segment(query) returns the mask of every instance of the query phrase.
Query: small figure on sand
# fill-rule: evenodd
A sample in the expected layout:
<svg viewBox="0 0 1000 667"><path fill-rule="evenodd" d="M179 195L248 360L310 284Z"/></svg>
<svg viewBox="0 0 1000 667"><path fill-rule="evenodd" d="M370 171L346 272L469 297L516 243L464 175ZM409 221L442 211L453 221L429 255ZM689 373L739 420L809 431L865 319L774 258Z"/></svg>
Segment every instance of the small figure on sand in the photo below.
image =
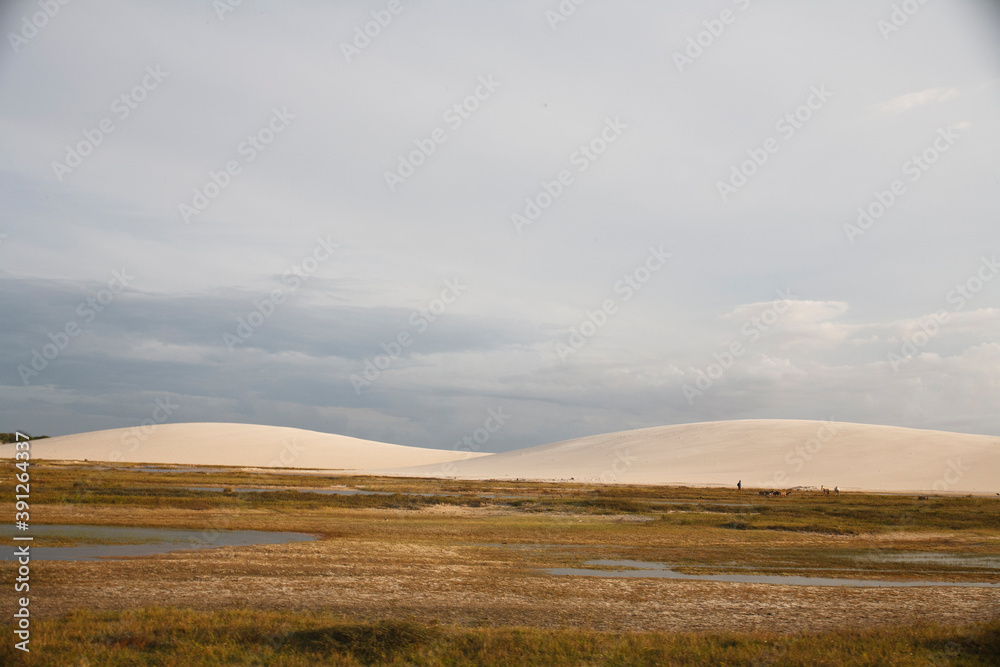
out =
<svg viewBox="0 0 1000 667"><path fill-rule="evenodd" d="M741 480L739 480L737 484L737 487L738 491L741 491Z"/></svg>

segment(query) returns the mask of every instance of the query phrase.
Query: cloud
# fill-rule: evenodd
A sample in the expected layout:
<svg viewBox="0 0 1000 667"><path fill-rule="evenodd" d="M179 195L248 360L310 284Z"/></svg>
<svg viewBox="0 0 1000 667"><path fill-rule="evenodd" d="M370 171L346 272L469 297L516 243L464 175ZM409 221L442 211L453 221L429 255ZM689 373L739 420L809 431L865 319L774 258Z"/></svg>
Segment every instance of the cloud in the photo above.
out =
<svg viewBox="0 0 1000 667"><path fill-rule="evenodd" d="M957 98L959 93L958 88L932 88L917 92L902 95L876 105L876 111L881 114L892 115L904 113L914 108L934 103L941 103Z"/></svg>
<svg viewBox="0 0 1000 667"><path fill-rule="evenodd" d="M981 391L997 337L995 280L895 374L886 358L919 328L994 238L1000 203L993 194L1000 95L999 81L992 16L975 0L948 2L933 22L913 21L887 46L875 26L857 22L868 10L863 0L847 0L835 9L808 2L794 12L757 2L708 44L700 33L719 15L671 2L591 3L553 30L537 2L413 3L348 63L339 46L371 19L369 10L342 3L312 3L284 16L246 3L220 20L208 4L185 2L138 9L122 3L64 10L0 66L0 383L0 417L12 428L52 434L139 424L162 393L182 404L178 419L282 424L417 445L449 446L500 402L515 416L489 446L502 449L624 428L741 417L827 418L1000 432L1000 412ZM933 164L853 246L844 239L842 227L885 194L906 159L943 125L969 129L969 138ZM681 387L737 340L747 352L692 406ZM60 183L51 166L111 114L117 127ZM73 321L80 334L25 388L16 370ZM618 311L564 364L553 349L613 297ZM190 225L179 219L178 204L210 185L233 158L242 168ZM82 322L77 309L124 266L136 279L91 321ZM170 76L123 120L110 105L158 64ZM260 133L275 106L296 116L251 162L237 151L250 133ZM413 339L370 386L358 394L349 380L407 332ZM307 262L319 237L338 246L299 290L287 290L286 272ZM502 84L455 128L442 114L468 98L482 75ZM422 330L415 323L457 275L470 287ZM38 10L36 0L5 3L0 20L5 35ZM385 173L416 150L420 164L394 192L386 186ZM529 198L546 204L520 236L509 219ZM645 281L642 263L652 245L673 253L666 267ZM223 337L251 318L263 320L230 351ZM253 314L275 288L287 298L266 317ZM608 117L629 126L613 144L600 135ZM833 92L821 110L808 106L811 87ZM693 64L678 73L672 53L698 50ZM737 194L722 202L717 183L743 179ZM628 297L615 287L627 279L643 284ZM448 139L426 143L440 126ZM888 88L911 93L884 100Z"/></svg>

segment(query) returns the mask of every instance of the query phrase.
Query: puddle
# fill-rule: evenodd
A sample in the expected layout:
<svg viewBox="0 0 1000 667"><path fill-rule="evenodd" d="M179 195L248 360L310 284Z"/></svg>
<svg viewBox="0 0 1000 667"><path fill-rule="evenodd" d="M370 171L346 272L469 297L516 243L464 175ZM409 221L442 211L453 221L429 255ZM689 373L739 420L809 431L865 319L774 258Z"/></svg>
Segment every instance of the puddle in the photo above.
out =
<svg viewBox="0 0 1000 667"><path fill-rule="evenodd" d="M896 563L911 564L926 564L988 569L1000 569L1000 557L967 555L932 552L873 552L873 553L846 557L859 562Z"/></svg>
<svg viewBox="0 0 1000 667"><path fill-rule="evenodd" d="M651 500L645 501L641 499L635 499L636 502L644 502L650 505L687 505L721 507L743 507L748 508L753 506L751 502L735 503L716 502L701 500Z"/></svg>
<svg viewBox="0 0 1000 667"><path fill-rule="evenodd" d="M13 546L2 550L2 560L13 561L15 547L29 544L31 558L35 560L58 561L87 561L159 554L183 550L206 549L227 546L244 546L313 541L315 536L303 533L237 530L146 528L82 525L33 525L27 533L19 531L18 535L31 536L35 540L12 542ZM46 536L84 543L78 546L44 547ZM2 532L7 539L14 535L13 526L5 526Z"/></svg>
<svg viewBox="0 0 1000 667"><path fill-rule="evenodd" d="M498 543L476 542L464 542L460 543L455 543L454 546L464 546L498 548L524 550L541 550L545 549L554 550L564 549L609 548L613 548L620 545L604 544L551 544L529 543Z"/></svg>
<svg viewBox="0 0 1000 667"><path fill-rule="evenodd" d="M233 468L205 467L187 467L179 468L150 466L148 467L124 467L115 469L126 472L131 471L139 471L153 473L224 473L233 472Z"/></svg>
<svg viewBox="0 0 1000 667"><path fill-rule="evenodd" d="M964 582L898 581L774 575L686 574L675 572L662 563L626 560L591 560L584 563L589 565L634 568L615 571L578 568L551 568L543 570L549 574L567 576L591 576L607 578L660 578L703 581L717 581L737 583L753 583L791 585L866 587L914 587L939 586L1000 588L1000 584Z"/></svg>
<svg viewBox="0 0 1000 667"><path fill-rule="evenodd" d="M234 493L252 492L257 493L296 491L306 493L314 493L326 495L393 495L389 492L384 492L368 491L353 489L319 489L297 488L293 487L287 488L241 487L232 487ZM182 488L197 491L220 492L224 491L224 487L187 486Z"/></svg>
<svg viewBox="0 0 1000 667"><path fill-rule="evenodd" d="M313 493L327 495L384 495L389 496L394 495L430 497L439 496L458 497L457 494L447 493L392 492L384 492L345 488L329 488L323 489L288 487L232 487L234 493L240 493L249 492L253 493L286 492L295 491L305 493ZM221 492L227 487L195 486L181 487L195 491Z"/></svg>

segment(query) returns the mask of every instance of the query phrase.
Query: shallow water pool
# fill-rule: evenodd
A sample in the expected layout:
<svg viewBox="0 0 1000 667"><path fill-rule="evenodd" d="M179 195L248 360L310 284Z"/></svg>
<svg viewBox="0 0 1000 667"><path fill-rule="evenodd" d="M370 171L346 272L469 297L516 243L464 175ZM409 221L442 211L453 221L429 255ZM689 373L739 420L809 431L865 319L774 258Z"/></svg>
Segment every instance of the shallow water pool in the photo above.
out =
<svg viewBox="0 0 1000 667"><path fill-rule="evenodd" d="M13 546L0 551L4 555L0 560L11 561L16 560L14 553L16 547L30 545L30 557L34 560L59 561L84 561L152 555L184 550L207 549L228 546L247 546L263 544L279 544L312 541L317 537L303 533L244 530L181 529L80 525L33 525L28 532L17 532L18 536L31 536L33 540L13 542ZM81 543L79 545L51 547L44 544L47 538ZM15 532L13 526L5 526L2 531L5 537L12 538Z"/></svg>
<svg viewBox="0 0 1000 667"><path fill-rule="evenodd" d="M687 574L676 572L661 563L627 560L593 560L584 562L587 565L630 568L619 570L607 570L576 568L550 568L543 571L549 574L564 576L590 576L608 578L663 578L683 580L732 582L737 583L757 583L781 585L837 586L854 587L910 587L943 586L1000 588L1000 584L972 582L896 581L867 579L855 579L797 576L785 575Z"/></svg>

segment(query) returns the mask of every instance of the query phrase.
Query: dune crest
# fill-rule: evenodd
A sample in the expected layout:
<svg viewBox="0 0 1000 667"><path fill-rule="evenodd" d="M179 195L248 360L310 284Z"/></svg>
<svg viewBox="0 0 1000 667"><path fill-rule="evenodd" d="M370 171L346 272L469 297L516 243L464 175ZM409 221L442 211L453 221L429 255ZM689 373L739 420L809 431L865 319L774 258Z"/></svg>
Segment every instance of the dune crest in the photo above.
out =
<svg viewBox="0 0 1000 667"><path fill-rule="evenodd" d="M283 467L355 470L365 468L432 464L481 456L477 453L411 447L293 428L231 423L180 423L160 425L145 429L139 427L98 431L33 441L30 447L33 459L111 461L143 463L239 466L244 467ZM0 446L0 457L11 458L15 449L13 444Z"/></svg>
<svg viewBox="0 0 1000 667"><path fill-rule="evenodd" d="M382 472L404 475L485 479L573 480L579 482L710 485L734 486L741 480L744 488L839 487L844 490L968 493L1000 493L1000 437L841 422L759 419L682 424L610 433L568 440L440 466L427 466Z"/></svg>

